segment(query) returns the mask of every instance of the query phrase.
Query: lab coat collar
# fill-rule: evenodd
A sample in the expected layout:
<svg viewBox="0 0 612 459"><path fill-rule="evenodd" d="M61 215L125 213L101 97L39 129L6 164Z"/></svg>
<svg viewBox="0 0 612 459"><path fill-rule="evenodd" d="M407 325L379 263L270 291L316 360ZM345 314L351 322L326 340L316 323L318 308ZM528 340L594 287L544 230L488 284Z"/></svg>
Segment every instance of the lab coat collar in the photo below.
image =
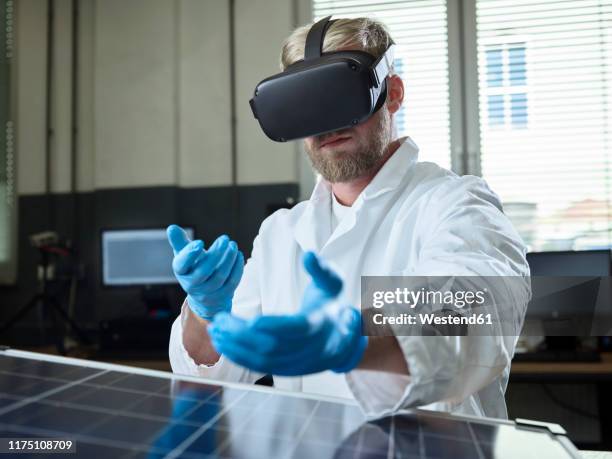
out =
<svg viewBox="0 0 612 459"><path fill-rule="evenodd" d="M409 169L417 162L419 149L409 136L400 139L401 144L395 152L387 161L368 185L359 196L358 200L368 200L393 190L397 188L405 177Z"/></svg>
<svg viewBox="0 0 612 459"><path fill-rule="evenodd" d="M347 221L338 228L341 234L334 234L334 239L350 230L355 224L357 215L365 201L381 195L398 187L411 167L418 161L418 146L408 137L400 139L401 144L395 152L387 161L360 195L351 208L352 212L346 216ZM311 250L320 251L330 238L331 234L331 184L320 177L314 188L309 201L301 216L297 220L294 229L294 237L304 251Z"/></svg>
<svg viewBox="0 0 612 459"><path fill-rule="evenodd" d="M295 223L294 230L294 237L303 250L307 251L311 250L319 252L331 234L331 185L326 181L319 177L309 200L304 210Z"/></svg>

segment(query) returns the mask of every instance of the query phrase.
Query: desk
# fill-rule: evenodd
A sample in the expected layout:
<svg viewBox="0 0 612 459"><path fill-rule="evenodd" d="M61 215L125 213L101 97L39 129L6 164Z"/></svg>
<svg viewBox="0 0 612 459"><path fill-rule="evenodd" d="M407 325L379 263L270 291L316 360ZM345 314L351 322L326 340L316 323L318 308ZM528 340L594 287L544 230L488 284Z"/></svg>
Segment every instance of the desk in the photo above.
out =
<svg viewBox="0 0 612 459"><path fill-rule="evenodd" d="M520 362L512 363L511 372L511 381L520 382L558 382L563 379L566 382L586 381L591 382L612 381L612 353L602 353L602 360L599 362Z"/></svg>
<svg viewBox="0 0 612 459"><path fill-rule="evenodd" d="M594 383L597 387L599 406L599 418L601 430L602 447L612 450L612 401L612 353L602 353L602 360L598 362L517 362L512 364L510 378L510 383L544 383L548 384L561 383Z"/></svg>

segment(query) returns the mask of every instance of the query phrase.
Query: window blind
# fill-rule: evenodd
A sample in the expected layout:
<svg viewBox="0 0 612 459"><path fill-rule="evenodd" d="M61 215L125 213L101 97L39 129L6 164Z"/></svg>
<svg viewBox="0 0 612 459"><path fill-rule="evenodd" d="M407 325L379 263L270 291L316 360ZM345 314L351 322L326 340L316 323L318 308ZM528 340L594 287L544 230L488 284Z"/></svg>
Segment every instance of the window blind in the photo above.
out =
<svg viewBox="0 0 612 459"><path fill-rule="evenodd" d="M405 86L405 96L403 107L396 117L396 125L400 136L409 135L420 148L419 157L421 161L433 161L446 168L450 168L450 143L447 33L446 2L442 0L395 1L391 0L374 2L362 0L313 0L314 19L317 20L329 15L348 18L364 16L380 20L387 26L396 44L394 68L403 79Z"/></svg>
<svg viewBox="0 0 612 459"><path fill-rule="evenodd" d="M11 116L10 92L11 76L11 62L13 55L15 6L13 0L0 0L0 283L11 283L15 281L16 267L16 238L15 227L16 223L15 200L15 138L14 125Z"/></svg>
<svg viewBox="0 0 612 459"><path fill-rule="evenodd" d="M502 199L506 212L532 250L577 250L612 246L612 155L611 150L612 56L610 52L612 23L612 1L508 0L476 0L481 158L482 175Z"/></svg>

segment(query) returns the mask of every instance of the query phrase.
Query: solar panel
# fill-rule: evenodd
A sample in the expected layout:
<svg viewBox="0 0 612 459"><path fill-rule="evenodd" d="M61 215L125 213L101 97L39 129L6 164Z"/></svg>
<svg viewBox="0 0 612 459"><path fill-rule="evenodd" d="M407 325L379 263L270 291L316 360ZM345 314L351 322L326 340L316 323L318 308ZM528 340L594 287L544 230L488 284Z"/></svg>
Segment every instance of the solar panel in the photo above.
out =
<svg viewBox="0 0 612 459"><path fill-rule="evenodd" d="M0 355L0 438L61 438L73 441L77 449L70 457L152 458L156 457L177 458L265 458L286 457L316 459L357 457L380 458L508 458L512 457L565 458L580 457L559 426L518 425L512 422L452 416L418 411L367 422L356 405L336 399L322 399L262 387L219 383L162 372L12 350L1 350Z"/></svg>

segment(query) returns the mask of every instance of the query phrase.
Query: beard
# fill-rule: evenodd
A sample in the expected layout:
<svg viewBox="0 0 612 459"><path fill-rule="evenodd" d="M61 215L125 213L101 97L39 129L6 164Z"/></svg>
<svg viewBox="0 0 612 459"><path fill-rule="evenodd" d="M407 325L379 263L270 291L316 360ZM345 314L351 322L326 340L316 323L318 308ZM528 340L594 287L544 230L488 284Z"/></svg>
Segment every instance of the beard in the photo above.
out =
<svg viewBox="0 0 612 459"><path fill-rule="evenodd" d="M386 104L372 116L373 123L364 134L362 138L352 137L358 146L344 148L340 146L336 149L328 149L328 151L322 151L314 145L310 147L305 143L305 148L313 167L326 180L331 183L347 182L363 176L367 174L378 166L384 157L392 136L392 120ZM346 131L339 131L328 135L341 134Z"/></svg>

